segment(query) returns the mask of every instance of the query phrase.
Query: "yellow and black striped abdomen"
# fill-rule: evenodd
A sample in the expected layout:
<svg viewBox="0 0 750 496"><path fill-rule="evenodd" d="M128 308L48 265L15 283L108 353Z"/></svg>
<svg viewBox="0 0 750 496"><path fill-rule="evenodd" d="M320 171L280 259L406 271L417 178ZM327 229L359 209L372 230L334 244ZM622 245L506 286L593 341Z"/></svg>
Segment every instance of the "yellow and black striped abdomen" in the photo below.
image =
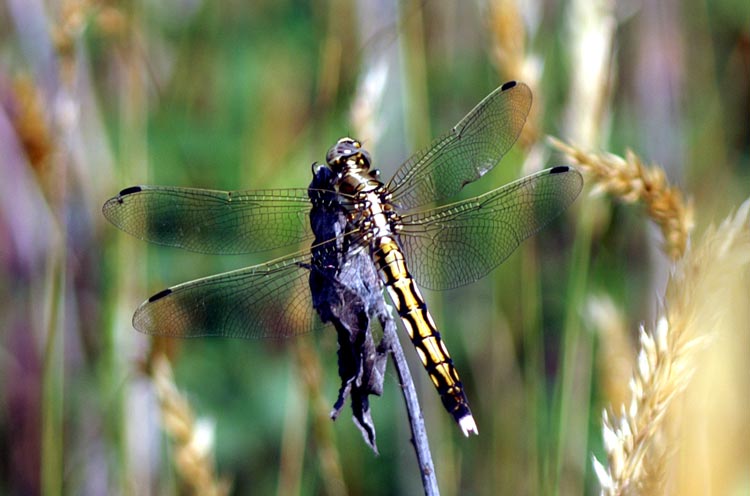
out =
<svg viewBox="0 0 750 496"><path fill-rule="evenodd" d="M414 280L409 273L403 255L396 241L387 235L377 240L373 256L382 278L407 332L422 362L437 390L445 407L453 416L465 434L478 432L456 369Z"/></svg>

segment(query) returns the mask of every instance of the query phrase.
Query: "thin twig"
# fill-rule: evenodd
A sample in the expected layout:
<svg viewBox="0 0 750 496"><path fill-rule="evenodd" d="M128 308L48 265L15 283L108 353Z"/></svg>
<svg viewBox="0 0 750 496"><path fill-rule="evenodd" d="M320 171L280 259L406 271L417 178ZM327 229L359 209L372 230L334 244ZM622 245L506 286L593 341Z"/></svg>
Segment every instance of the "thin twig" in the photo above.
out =
<svg viewBox="0 0 750 496"><path fill-rule="evenodd" d="M384 332L384 343L391 354L404 398L412 436L412 440L420 470L425 494L429 496L439 495L439 491L422 412L407 362L396 331L396 325L394 320L389 314L383 322Z"/></svg>

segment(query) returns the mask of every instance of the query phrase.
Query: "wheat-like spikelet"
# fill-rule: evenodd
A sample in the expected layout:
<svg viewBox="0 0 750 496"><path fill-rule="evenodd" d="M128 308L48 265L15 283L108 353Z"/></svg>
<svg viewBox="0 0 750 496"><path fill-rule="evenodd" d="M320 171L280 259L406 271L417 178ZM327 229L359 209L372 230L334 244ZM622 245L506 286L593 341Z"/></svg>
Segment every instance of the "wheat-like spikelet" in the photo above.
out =
<svg viewBox="0 0 750 496"><path fill-rule="evenodd" d="M210 424L196 420L188 401L176 387L171 367L166 357L160 354L152 358L152 376L161 412L164 429L173 442L175 450L174 460L177 473L196 495L221 496L228 494L231 484L225 479L217 480L212 461L213 429Z"/></svg>
<svg viewBox="0 0 750 496"><path fill-rule="evenodd" d="M668 445L673 448L679 437L663 428L665 416L675 397L686 389L697 366L696 351L712 337L719 319L733 308L726 308L732 290L738 286L729 282L743 277L750 264L750 199L741 206L736 216L730 216L716 229L709 229L696 248L688 250L683 258L676 266L668 284L663 308L654 330L648 331L642 327L636 369L630 382L631 398L628 406L623 408L618 416L604 411L603 437L607 456L607 467L594 458L594 467L602 488L602 494L610 495L633 494L653 494L663 492L666 481L665 459Z"/></svg>
<svg viewBox="0 0 750 496"><path fill-rule="evenodd" d="M668 183L664 172L660 167L644 165L640 158L630 150L627 150L625 158L609 153L591 153L550 136L550 141L553 146L564 153L587 174L593 193L606 192L628 203L641 202L645 205L649 216L660 228L664 237L663 249L672 261L678 260L685 252L689 235L693 227L693 211L692 204L685 200L681 191Z"/></svg>

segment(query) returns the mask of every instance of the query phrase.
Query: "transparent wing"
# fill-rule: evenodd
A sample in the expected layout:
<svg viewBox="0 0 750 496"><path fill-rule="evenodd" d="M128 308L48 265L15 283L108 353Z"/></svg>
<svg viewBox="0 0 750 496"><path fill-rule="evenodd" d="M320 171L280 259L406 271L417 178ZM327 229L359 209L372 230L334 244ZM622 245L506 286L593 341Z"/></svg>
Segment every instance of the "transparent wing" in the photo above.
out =
<svg viewBox="0 0 750 496"><path fill-rule="evenodd" d="M311 303L309 280L311 258L309 254L300 253L272 262L212 276L178 285L157 293L139 306L133 318L133 327L146 334L176 337L216 336L242 338L282 338L304 333L322 325Z"/></svg>
<svg viewBox="0 0 750 496"><path fill-rule="evenodd" d="M448 198L456 194L468 183L475 181L493 168L516 141L522 129L531 106L532 98L530 89L524 83L508 82L487 96L448 133L437 139L428 147L418 152L402 165L388 184L388 190L393 193L393 203L402 209L416 208L434 201Z"/></svg>
<svg viewBox="0 0 750 496"><path fill-rule="evenodd" d="M196 252L218 254L238 254L264 251L297 243L311 237L309 222L310 201L306 189L239 191L218 191L188 188L145 186L135 186L123 190L105 203L102 210L105 217L117 227L141 239L158 244L177 247Z"/></svg>
<svg viewBox="0 0 750 496"><path fill-rule="evenodd" d="M458 287L474 281L482 277L505 260L523 240L533 235L563 211L575 200L583 185L583 179L575 169L565 166L544 170L474 198L424 212L402 216L403 228L400 238L410 268L419 284L427 288L440 290Z"/></svg>

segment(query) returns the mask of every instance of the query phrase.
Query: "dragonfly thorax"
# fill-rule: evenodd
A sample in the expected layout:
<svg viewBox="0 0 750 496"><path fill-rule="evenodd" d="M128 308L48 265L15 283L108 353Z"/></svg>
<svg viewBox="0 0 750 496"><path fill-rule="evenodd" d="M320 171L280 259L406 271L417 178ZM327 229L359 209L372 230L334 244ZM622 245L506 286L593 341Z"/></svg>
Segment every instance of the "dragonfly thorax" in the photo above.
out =
<svg viewBox="0 0 750 496"><path fill-rule="evenodd" d="M364 149L359 141L348 137L344 137L338 140L335 145L330 148L326 156L327 165L337 176L336 184L338 192L342 193L351 197L361 197L382 188L383 184L378 179L378 170L370 170L371 160L369 153Z"/></svg>

